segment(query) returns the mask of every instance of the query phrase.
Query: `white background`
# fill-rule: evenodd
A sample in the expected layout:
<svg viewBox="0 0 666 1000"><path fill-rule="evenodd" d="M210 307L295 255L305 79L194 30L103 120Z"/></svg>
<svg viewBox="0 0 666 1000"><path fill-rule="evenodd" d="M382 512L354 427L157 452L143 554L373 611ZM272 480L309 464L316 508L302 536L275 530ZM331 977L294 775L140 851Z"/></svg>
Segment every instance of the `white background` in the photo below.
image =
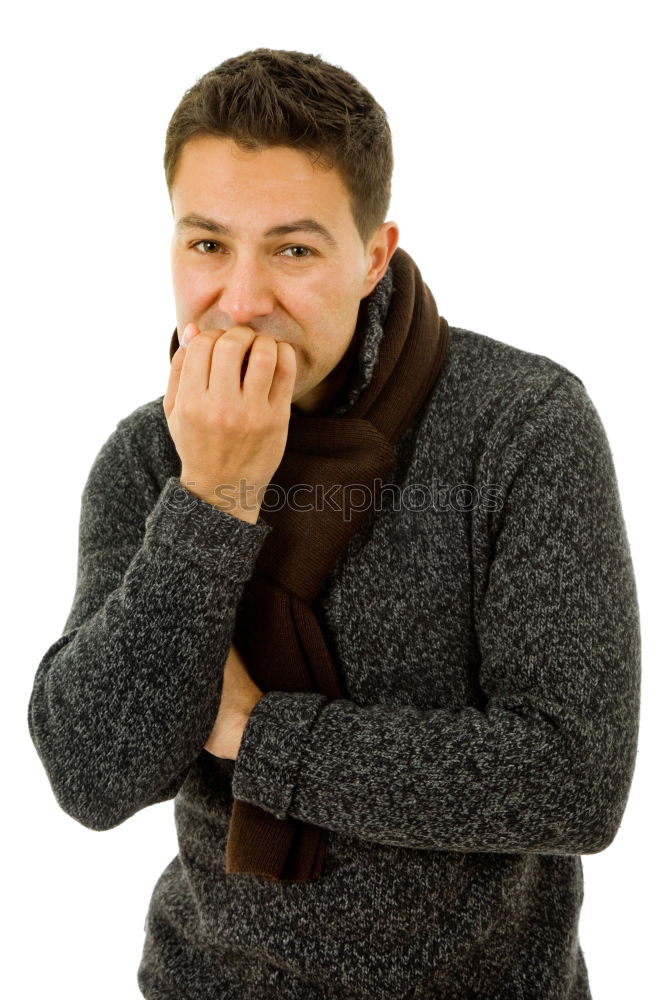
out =
<svg viewBox="0 0 666 1000"><path fill-rule="evenodd" d="M47 648L61 635L74 593L80 497L91 463L120 418L166 391L170 335L175 323L168 257L172 221L162 169L163 140L169 118L187 86L224 59L259 46L311 51L355 74L386 110L392 128L396 165L389 217L400 225L400 244L415 260L447 321L557 360L582 378L606 428L614 458L638 585L643 637L643 700L639 754L630 800L618 836L607 851L583 858L586 887L579 932L595 1000L663 997L663 895L663 658L657 650L664 595L663 499L664 181L664 40L658 3L490 3L391 4L162 3L25 4L2 16L2 309L5 596L5 696L2 701L4 993L14 998L63 997L73 1000L139 997L135 976L143 943L143 922L154 883L177 850L172 801L144 810L110 832L91 832L59 810L28 733L27 706L36 669Z"/></svg>

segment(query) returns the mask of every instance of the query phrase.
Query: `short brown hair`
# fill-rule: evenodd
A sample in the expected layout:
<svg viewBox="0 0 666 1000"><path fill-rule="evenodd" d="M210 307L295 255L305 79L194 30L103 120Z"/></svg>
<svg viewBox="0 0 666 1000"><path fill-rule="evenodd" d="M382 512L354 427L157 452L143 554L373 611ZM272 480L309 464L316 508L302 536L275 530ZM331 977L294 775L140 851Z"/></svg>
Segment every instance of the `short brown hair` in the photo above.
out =
<svg viewBox="0 0 666 1000"><path fill-rule="evenodd" d="M391 133L385 112L368 91L348 71L323 61L320 56L301 52L258 48L226 60L200 78L184 95L172 116L167 129L164 158L167 187L171 191L181 149L188 140L203 134L230 138L248 152L279 145L288 146L310 155L313 165L319 161L324 168L336 167L349 192L352 215L364 246L385 219L390 201L393 164Z"/></svg>

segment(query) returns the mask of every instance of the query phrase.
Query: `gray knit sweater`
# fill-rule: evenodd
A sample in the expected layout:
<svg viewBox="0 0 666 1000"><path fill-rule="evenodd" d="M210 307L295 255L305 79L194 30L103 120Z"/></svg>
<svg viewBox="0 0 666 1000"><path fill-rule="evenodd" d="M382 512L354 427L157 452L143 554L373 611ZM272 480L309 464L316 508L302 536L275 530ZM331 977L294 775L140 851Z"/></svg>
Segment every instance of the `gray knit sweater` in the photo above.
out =
<svg viewBox="0 0 666 1000"><path fill-rule="evenodd" d="M393 490L342 553L314 607L345 680L345 698L331 700L317 693L266 692L250 716L235 763L202 750L217 714L221 678L243 589L271 527L263 518L251 525L201 500L179 485L180 462L169 434L160 396L122 419L99 451L82 494L77 591L62 635L46 652L37 670L29 706L29 730L61 808L88 829L109 830L153 803L173 798L179 850L160 876L150 900L137 983L150 1000L279 1000L431 998L493 1000L582 1000L591 996L577 926L584 890L580 855L604 851L617 835L635 766L639 718L640 632L635 582L611 452L600 418L580 379L555 361L454 326L446 365L419 417L400 440ZM305 883L274 883L252 875L225 875L225 848L233 796L330 831L322 877ZM370 375L390 294L390 272L376 296L355 378Z"/></svg>

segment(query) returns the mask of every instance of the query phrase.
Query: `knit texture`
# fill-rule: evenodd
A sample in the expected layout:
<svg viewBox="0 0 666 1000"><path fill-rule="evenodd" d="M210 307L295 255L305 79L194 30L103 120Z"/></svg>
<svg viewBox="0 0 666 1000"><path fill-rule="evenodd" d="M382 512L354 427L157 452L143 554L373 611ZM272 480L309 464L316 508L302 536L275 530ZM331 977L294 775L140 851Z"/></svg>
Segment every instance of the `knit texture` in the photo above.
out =
<svg viewBox="0 0 666 1000"><path fill-rule="evenodd" d="M472 331L451 327L447 363L420 416L398 441L395 483L340 556L315 607L346 684L345 698L331 699L314 692L267 691L251 713L235 763L202 750L215 720L226 658L243 589L271 526L244 522L194 496L179 485L180 465L158 397L120 420L95 459L82 494L76 593L62 635L46 652L36 672L28 713L29 730L61 808L94 831L113 828L144 807L173 798L179 850L161 875L150 898L138 984L150 1000L318 1000L417 1000L587 1000L591 995L577 925L583 897L582 855L604 851L617 835L633 778L639 725L640 639L637 593L611 452L600 418L581 380L561 364ZM325 869L315 881L286 886L249 875L225 875L224 858L232 796L329 830Z"/></svg>

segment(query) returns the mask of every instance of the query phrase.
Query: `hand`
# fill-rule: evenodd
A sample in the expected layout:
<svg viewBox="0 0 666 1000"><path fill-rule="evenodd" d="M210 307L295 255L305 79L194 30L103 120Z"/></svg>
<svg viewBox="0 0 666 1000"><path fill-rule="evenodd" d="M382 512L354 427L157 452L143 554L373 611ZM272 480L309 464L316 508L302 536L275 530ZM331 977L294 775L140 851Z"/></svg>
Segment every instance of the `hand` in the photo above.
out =
<svg viewBox="0 0 666 1000"><path fill-rule="evenodd" d="M173 358L163 407L171 436L182 463L181 482L192 492L212 504L222 501L222 508L235 515L256 522L264 493L282 459L286 445L297 366L294 348L289 344L255 332L246 326L201 331L193 324L188 324L185 333L192 334L186 348L183 342ZM249 490L248 504L241 505L241 480ZM247 367L243 378L243 363L247 355ZM227 487L216 494L215 487Z"/></svg>
<svg viewBox="0 0 666 1000"><path fill-rule="evenodd" d="M232 643L224 668L222 694L216 720L204 748L214 755L221 758L236 759L244 729L251 712L264 693L253 681L237 649Z"/></svg>

